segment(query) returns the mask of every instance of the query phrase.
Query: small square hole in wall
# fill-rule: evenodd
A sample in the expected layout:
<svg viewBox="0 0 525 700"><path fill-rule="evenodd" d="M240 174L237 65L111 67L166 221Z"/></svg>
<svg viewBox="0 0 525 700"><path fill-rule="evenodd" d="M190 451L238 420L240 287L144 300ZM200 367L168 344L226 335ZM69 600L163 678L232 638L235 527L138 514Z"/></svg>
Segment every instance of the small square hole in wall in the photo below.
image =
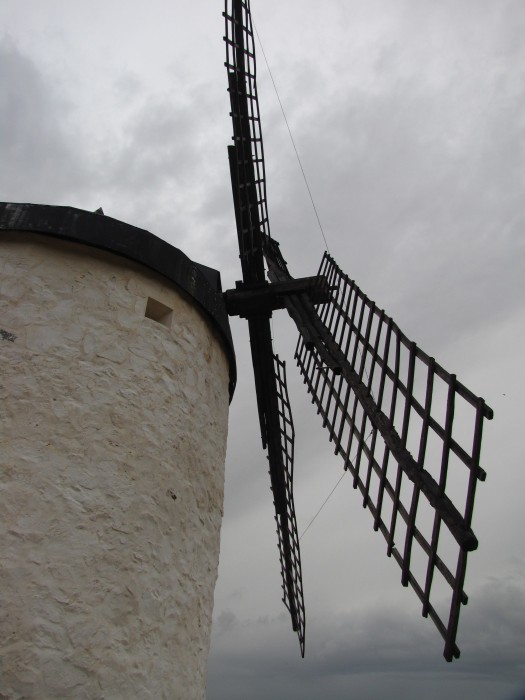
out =
<svg viewBox="0 0 525 700"><path fill-rule="evenodd" d="M173 309L167 306L158 300L148 297L145 312L145 317L153 320L163 325L168 328L171 328L172 317Z"/></svg>

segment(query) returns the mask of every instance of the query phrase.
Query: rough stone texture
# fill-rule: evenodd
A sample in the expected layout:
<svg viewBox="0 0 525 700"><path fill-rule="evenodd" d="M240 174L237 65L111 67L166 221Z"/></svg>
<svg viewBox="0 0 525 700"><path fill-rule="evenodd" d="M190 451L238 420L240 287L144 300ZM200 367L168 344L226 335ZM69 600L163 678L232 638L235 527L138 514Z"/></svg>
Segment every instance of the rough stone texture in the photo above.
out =
<svg viewBox="0 0 525 700"><path fill-rule="evenodd" d="M204 699L214 585L217 577L228 407L228 368L226 356L212 327L191 301L154 273L124 259L86 247L36 235L7 232L0 236L0 679L0 698L143 700L149 698ZM148 296L174 309L171 329L144 316Z"/></svg>

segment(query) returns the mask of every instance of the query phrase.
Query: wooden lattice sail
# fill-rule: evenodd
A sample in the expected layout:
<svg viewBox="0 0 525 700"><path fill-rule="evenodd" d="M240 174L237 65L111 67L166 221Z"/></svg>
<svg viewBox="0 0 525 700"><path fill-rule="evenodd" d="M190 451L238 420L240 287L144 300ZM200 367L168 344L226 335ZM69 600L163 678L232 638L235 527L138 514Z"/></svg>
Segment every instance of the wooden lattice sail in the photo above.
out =
<svg viewBox="0 0 525 700"><path fill-rule="evenodd" d="M387 554L401 566L401 583L413 588L421 601L423 615L430 617L445 640L444 657L449 661L460 656L456 636L461 605L468 601L463 587L468 554L478 546L471 524L477 481L486 479L480 461L483 420L493 418L491 409L403 334L394 321L375 305L325 252L317 276L298 279L291 277L276 240L271 237L267 211L263 143L257 95L254 41L249 0L225 0L226 54L234 144L228 148L243 281L225 294L229 313L245 317L248 321L262 441L268 453L277 524L284 596L303 655L305 622L300 555L293 499L293 427L283 364L273 353L269 319L275 309L286 307L300 334L295 356L308 391L329 436L373 518L373 527L387 539ZM447 589L449 602L446 613L439 612L432 595L437 577L441 577L440 594ZM457 489L456 478L465 476L463 491ZM461 431L453 416L461 411Z"/></svg>

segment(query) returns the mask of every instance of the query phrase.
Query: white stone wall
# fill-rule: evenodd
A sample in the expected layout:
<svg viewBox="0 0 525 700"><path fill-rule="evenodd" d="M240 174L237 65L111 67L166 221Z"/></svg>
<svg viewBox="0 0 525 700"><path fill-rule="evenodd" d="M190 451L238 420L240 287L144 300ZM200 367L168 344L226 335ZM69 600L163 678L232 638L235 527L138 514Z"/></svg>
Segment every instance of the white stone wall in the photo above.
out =
<svg viewBox="0 0 525 700"><path fill-rule="evenodd" d="M115 255L41 235L0 233L0 630L0 698L143 700L188 700L204 698L214 588L218 563L228 409L228 363L212 325L187 297L159 275ZM148 296L173 309L171 329L144 316Z"/></svg>

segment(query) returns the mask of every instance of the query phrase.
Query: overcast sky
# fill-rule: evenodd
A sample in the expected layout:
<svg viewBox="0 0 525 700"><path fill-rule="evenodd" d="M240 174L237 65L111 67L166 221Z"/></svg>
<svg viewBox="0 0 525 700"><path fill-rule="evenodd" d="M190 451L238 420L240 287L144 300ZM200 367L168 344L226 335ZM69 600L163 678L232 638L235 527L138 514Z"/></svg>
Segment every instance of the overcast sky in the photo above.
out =
<svg viewBox="0 0 525 700"><path fill-rule="evenodd" d="M473 525L481 546L470 556L466 582L469 603L462 611L458 640L463 656L451 665L442 660L442 639L429 621L422 619L415 593L400 586L400 573L346 477L301 542L307 619L306 659L302 660L281 599L279 564L266 459L260 445L246 331L241 321L232 321L239 366L238 388L231 407L224 521L209 670L208 700L382 698L472 700L522 700L525 696L525 585L523 423L525 320L524 172L525 96L525 1L516 0L252 0L253 15L285 107L331 251L341 267L424 349L495 409L495 420L486 424L482 458L488 481L479 485ZM195 260L221 270L225 289L240 277L226 149L231 137L223 42L222 1L128 3L123 0L2 0L0 7L0 200L103 208L107 215L149 230L178 247ZM262 57L259 52L259 89L266 157L271 229L296 277L316 273L324 246ZM293 365L294 330L287 318L274 318L277 351L286 359L296 428L296 508L302 533L342 473Z"/></svg>

